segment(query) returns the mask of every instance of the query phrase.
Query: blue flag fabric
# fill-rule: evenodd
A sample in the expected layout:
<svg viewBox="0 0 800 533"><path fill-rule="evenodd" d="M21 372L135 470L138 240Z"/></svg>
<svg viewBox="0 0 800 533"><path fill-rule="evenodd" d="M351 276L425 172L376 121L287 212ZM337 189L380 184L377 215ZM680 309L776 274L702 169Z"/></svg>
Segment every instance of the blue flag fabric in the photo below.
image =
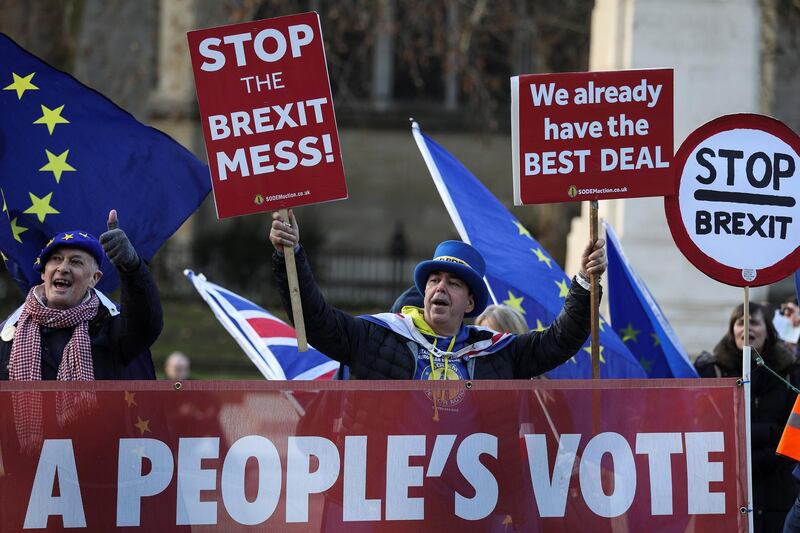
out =
<svg viewBox="0 0 800 533"><path fill-rule="evenodd" d="M796 297L799 305L800 303L800 270L798 270L795 274L795 275Z"/></svg>
<svg viewBox="0 0 800 533"><path fill-rule="evenodd" d="M610 225L605 224L607 245L608 265L609 307L612 326L651 378L685 378L698 376L687 354L681 345L666 318L644 283L638 276L625 256L615 233Z"/></svg>
<svg viewBox="0 0 800 533"><path fill-rule="evenodd" d="M198 207L211 189L208 168L192 154L164 133L144 125L105 97L30 54L5 35L0 34L0 161L0 186L5 216L0 216L0 246L7 268L23 290L39 282L40 276L33 268L35 258L51 237L62 230L83 230L98 236L106 230L109 210L117 208L120 224L141 257L149 261L159 248ZM119 282L115 270L105 258L101 267L105 274L98 285L101 290L111 292Z"/></svg>
<svg viewBox="0 0 800 533"><path fill-rule="evenodd" d="M494 301L512 306L523 314L532 329L546 328L562 309L571 280L534 238L471 172L443 148L422 133L415 122L411 130L446 207L462 239L476 248L486 260L486 280ZM647 375L634 357L612 329L601 319L600 347L601 376L605 378L643 378ZM551 378L591 378L591 347L588 342L572 359L546 374Z"/></svg>

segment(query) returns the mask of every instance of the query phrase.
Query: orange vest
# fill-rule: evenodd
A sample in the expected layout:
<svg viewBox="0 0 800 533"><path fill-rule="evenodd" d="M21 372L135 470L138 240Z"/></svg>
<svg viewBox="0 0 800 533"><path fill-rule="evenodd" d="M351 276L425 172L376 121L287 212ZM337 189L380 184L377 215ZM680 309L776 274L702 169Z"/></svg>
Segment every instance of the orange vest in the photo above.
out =
<svg viewBox="0 0 800 533"><path fill-rule="evenodd" d="M800 462L800 395L795 402L776 451L777 453L791 458Z"/></svg>

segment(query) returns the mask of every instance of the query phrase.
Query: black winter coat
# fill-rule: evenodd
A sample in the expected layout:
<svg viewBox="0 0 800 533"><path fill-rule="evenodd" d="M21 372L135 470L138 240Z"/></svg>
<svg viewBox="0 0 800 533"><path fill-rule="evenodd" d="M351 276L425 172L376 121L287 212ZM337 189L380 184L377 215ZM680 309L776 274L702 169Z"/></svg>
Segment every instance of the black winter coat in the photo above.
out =
<svg viewBox="0 0 800 533"><path fill-rule="evenodd" d="M754 514L754 532L782 531L784 519L797 495L797 481L792 474L794 462L775 453L779 441L795 400L796 395L779 380L762 367L753 364L751 379L751 446ZM742 373L740 356L737 361L719 360L706 351L694 361L700 377L741 377ZM800 386L800 367L787 353L782 352L765 363L795 386Z"/></svg>
<svg viewBox="0 0 800 533"><path fill-rule="evenodd" d="M350 367L351 379L412 379L415 372L418 344L369 321L354 317L331 306L326 303L314 279L304 251L301 246L295 254L303 313L309 342L322 353ZM560 365L576 354L588 337L590 329L590 293L573 281L563 309L550 327L544 331L533 331L517 336L508 346L493 354L472 358L466 364L471 379L502 379L534 377ZM291 307L284 258L276 253L273 256L273 267L285 311L291 317ZM489 338L491 333L475 331L465 342L470 343Z"/></svg>
<svg viewBox="0 0 800 533"><path fill-rule="evenodd" d="M158 290L146 264L142 261L137 269L130 272L119 272L121 284L121 313L112 317L106 307L101 304L96 315L89 323L94 373L95 380L115 380L146 376L132 376L126 373L126 368L133 360L147 359L148 349L158 337L163 327L163 315ZM55 329L42 327L42 380L55 380L65 346L71 337L74 328ZM9 380L8 367L13 340L6 342L0 340L0 380ZM152 366L152 360L144 362Z"/></svg>

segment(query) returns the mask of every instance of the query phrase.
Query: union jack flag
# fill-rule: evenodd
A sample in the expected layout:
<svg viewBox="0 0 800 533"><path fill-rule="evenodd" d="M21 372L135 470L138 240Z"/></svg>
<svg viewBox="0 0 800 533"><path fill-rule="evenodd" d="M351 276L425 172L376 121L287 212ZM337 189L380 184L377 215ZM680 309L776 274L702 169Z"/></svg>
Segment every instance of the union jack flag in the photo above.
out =
<svg viewBox="0 0 800 533"><path fill-rule="evenodd" d="M224 288L210 282L202 275L187 269L184 273L212 310L216 317L237 342L267 380L331 380L338 370L339 364L311 347L304 353L298 352L296 334L293 328L256 304Z"/></svg>

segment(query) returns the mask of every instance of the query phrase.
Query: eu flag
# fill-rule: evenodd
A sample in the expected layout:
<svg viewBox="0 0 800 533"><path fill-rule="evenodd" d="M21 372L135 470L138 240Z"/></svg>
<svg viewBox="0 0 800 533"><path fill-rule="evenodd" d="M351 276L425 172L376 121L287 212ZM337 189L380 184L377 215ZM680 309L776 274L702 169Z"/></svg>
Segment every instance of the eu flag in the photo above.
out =
<svg viewBox="0 0 800 533"><path fill-rule="evenodd" d="M445 205L462 239L477 249L486 261L486 280L494 302L510 305L522 313L531 329L543 329L550 325L563 306L571 281L564 272L528 231L492 194L472 173L443 148L422 133L416 122L412 127L414 137ZM611 327L601 319L600 346L601 376L605 378L645 378L645 372ZM591 350L588 342L572 359L546 374L552 378L591 378Z"/></svg>
<svg viewBox="0 0 800 533"><path fill-rule="evenodd" d="M209 170L196 157L164 133L144 125L102 95L30 54L5 35L0 34L0 141L0 186L5 216L0 216L0 249L9 271L23 289L40 282L40 276L33 268L34 261L41 249L55 233L79 228L98 236L105 231L109 210L118 209L120 223L141 257L149 261L159 248L198 207L210 190ZM98 287L108 293L119 284L115 269L105 258L101 267L104 274Z"/></svg>
<svg viewBox="0 0 800 533"><path fill-rule="evenodd" d="M615 233L610 225L606 224L606 232L608 264L609 307L612 326L651 378L681 378L698 376L689 358L660 308L646 286L633 269L624 254Z"/></svg>
<svg viewBox="0 0 800 533"><path fill-rule="evenodd" d="M795 274L795 279L796 297L799 304L800 304L800 270L798 270Z"/></svg>

